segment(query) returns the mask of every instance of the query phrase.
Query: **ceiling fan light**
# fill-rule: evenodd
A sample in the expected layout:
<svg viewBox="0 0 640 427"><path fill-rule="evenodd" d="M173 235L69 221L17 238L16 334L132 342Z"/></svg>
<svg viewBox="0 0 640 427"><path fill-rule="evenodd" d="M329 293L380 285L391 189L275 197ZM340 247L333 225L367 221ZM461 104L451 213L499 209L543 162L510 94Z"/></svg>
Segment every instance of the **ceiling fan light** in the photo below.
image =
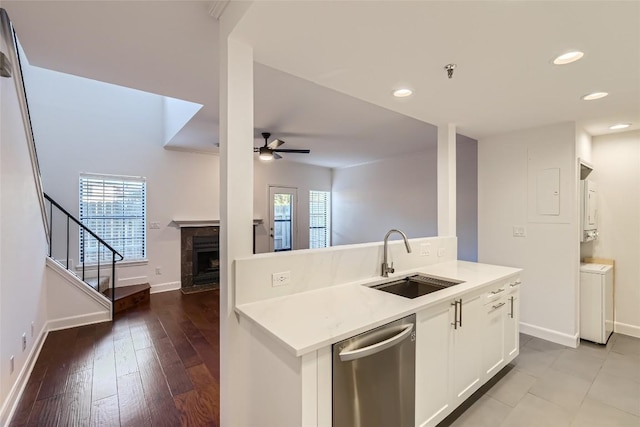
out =
<svg viewBox="0 0 640 427"><path fill-rule="evenodd" d="M261 147L259 151L259 159L264 161L268 161L273 160L273 152L267 148L265 147Z"/></svg>

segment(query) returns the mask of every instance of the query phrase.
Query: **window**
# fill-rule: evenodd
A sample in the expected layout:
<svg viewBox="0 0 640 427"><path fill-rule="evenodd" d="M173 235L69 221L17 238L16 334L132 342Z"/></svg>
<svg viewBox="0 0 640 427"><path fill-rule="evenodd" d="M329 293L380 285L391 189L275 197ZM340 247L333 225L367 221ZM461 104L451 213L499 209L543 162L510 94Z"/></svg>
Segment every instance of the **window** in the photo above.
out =
<svg viewBox="0 0 640 427"><path fill-rule="evenodd" d="M139 177L129 177L82 174L80 178L79 197L80 204L79 209L81 222L121 254L125 260L142 260L146 258L146 179ZM111 251L105 249L97 240L87 233L80 232L80 261L87 263L98 263L98 255L101 261L111 261Z"/></svg>
<svg viewBox="0 0 640 427"><path fill-rule="evenodd" d="M309 243L309 249L327 247L330 245L330 192L311 190L309 197L310 202L309 207L310 216Z"/></svg>

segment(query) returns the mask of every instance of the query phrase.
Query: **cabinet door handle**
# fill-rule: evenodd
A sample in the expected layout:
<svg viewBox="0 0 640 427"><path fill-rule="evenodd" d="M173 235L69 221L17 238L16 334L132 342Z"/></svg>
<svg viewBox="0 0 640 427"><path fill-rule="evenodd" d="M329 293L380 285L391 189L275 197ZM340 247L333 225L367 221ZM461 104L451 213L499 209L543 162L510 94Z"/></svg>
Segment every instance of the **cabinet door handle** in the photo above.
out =
<svg viewBox="0 0 640 427"><path fill-rule="evenodd" d="M514 318L514 298L512 295L510 298L510 304L511 310L509 314L510 318Z"/></svg>
<svg viewBox="0 0 640 427"><path fill-rule="evenodd" d="M459 311L459 326L462 327L462 312L463 310L462 299L459 299L460 310Z"/></svg>
<svg viewBox="0 0 640 427"><path fill-rule="evenodd" d="M456 300L452 303L450 304L454 306L454 321L452 324L454 327L454 329L457 329L458 325L458 301Z"/></svg>
<svg viewBox="0 0 640 427"><path fill-rule="evenodd" d="M503 306L504 304L505 306L505 302L501 302L501 303L494 305L492 307L493 310L497 309Z"/></svg>
<svg viewBox="0 0 640 427"><path fill-rule="evenodd" d="M519 280L515 281L516 282L510 284L510 287L515 287L521 284L521 282L522 281Z"/></svg>
<svg viewBox="0 0 640 427"><path fill-rule="evenodd" d="M505 290L504 288L500 288L500 289L493 291L491 291L491 294L494 295L498 294L504 291Z"/></svg>

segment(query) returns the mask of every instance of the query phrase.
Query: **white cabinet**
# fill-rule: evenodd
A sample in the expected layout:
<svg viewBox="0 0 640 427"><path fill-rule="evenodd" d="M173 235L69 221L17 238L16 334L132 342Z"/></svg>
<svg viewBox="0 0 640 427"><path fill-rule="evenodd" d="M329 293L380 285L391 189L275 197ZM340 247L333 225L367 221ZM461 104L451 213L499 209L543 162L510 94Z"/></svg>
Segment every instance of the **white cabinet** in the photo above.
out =
<svg viewBox="0 0 640 427"><path fill-rule="evenodd" d="M505 333L507 305L503 297L497 300L484 305L485 320L485 324L483 332L483 341L482 345L483 349L483 374L487 379L491 377L504 366L505 346Z"/></svg>
<svg viewBox="0 0 640 427"><path fill-rule="evenodd" d="M417 313L416 326L416 426L434 426L451 412L449 377L449 371L452 334L450 303L446 302L435 307Z"/></svg>
<svg viewBox="0 0 640 427"><path fill-rule="evenodd" d="M422 311L417 314L416 381L416 425L421 427L434 426L443 419L457 406L474 392L481 384L481 358L477 356L481 344L482 320L481 294L474 295L461 297Z"/></svg>
<svg viewBox="0 0 640 427"><path fill-rule="evenodd" d="M521 282L519 279L515 279L508 284L509 292L506 300L507 306L507 313L505 321L505 336L504 334L505 344L504 348L505 350L505 364L510 363L519 353L519 286Z"/></svg>
<svg viewBox="0 0 640 427"><path fill-rule="evenodd" d="M480 386L481 376L481 357L477 357L481 347L481 340L483 324L482 319L482 308L481 293L474 296L462 296L457 307L453 307L455 323L456 308L458 316L457 324L453 327L452 371L453 403L455 407L469 397Z"/></svg>

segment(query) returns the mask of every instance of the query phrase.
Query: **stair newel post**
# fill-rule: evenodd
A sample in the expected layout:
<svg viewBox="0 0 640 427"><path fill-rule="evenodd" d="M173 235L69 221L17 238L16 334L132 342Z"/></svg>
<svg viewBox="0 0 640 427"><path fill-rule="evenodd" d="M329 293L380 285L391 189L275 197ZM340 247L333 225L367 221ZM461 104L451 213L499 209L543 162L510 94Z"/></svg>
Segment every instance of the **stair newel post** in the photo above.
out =
<svg viewBox="0 0 640 427"><path fill-rule="evenodd" d="M111 294L112 308L112 320L115 312L115 259L115 252L112 251L112 274L111 278L112 282Z"/></svg>
<svg viewBox="0 0 640 427"><path fill-rule="evenodd" d="M52 248L53 244L52 239L52 234L53 214L53 202L50 201L49 223L49 257L52 257Z"/></svg>
<svg viewBox="0 0 640 427"><path fill-rule="evenodd" d="M100 246L101 248L100 242L98 242L97 249L97 257L98 261L97 266L97 285L96 290L100 291L99 290L100 284Z"/></svg>
<svg viewBox="0 0 640 427"><path fill-rule="evenodd" d="M66 265L67 271L69 268L69 224L70 218L71 217L67 216L67 225L66 223L67 228L66 233L67 231L66 253Z"/></svg>
<svg viewBox="0 0 640 427"><path fill-rule="evenodd" d="M83 245L82 252L82 280L85 281L85 269L86 249L86 231L84 227L82 227L82 247Z"/></svg>

